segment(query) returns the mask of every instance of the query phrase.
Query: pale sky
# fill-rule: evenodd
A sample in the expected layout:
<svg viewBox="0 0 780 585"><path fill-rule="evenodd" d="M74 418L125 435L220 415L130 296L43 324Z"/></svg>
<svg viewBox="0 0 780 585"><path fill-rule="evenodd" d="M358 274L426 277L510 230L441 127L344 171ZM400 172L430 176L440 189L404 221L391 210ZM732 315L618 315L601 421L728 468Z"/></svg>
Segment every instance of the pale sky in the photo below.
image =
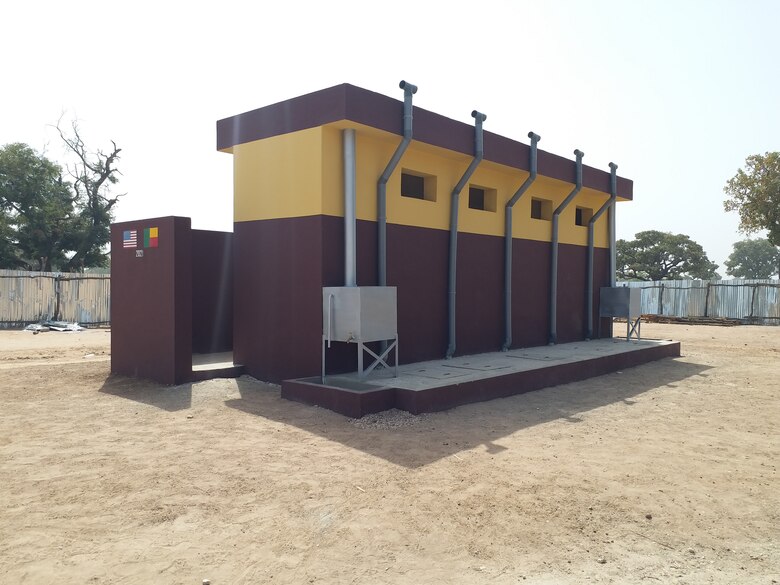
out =
<svg viewBox="0 0 780 585"><path fill-rule="evenodd" d="M723 211L723 186L749 155L780 149L780 1L766 0L633 2L628 0L435 2L399 0L392 2L107 2L6 2L0 23L0 48L3 59L0 95L0 144L23 142L61 162L65 153L50 126L63 114L77 117L89 146L108 146L111 138L123 149L120 166L123 176L115 191L127 193L117 208L117 221L169 215L190 216L196 229L232 230L232 156L215 151L215 122L219 119L344 82L402 99L397 83L403 78L419 86L414 105L472 124L470 112L476 108L488 115L484 129L525 142L529 129L543 136L539 148L571 158L575 147L585 152L584 163L607 171L610 160L619 165L618 174L634 180L634 201L618 205L617 238L631 239L638 230L654 229L686 234L701 244L722 275L732 244L745 237L737 232L738 216Z"/></svg>

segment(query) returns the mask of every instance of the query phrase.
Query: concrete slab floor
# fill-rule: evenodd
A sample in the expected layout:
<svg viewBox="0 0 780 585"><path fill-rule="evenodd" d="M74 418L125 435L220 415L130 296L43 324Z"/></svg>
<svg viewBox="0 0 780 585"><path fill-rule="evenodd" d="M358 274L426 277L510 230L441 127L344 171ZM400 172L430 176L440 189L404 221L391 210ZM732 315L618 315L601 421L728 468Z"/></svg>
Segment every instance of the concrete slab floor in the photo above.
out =
<svg viewBox="0 0 780 585"><path fill-rule="evenodd" d="M203 354L193 354L192 359L192 371L203 371L217 369L231 368L234 366L233 359L233 351L225 352Z"/></svg>
<svg viewBox="0 0 780 585"><path fill-rule="evenodd" d="M398 377L393 377L392 369L376 369L364 379L359 378L357 372L326 377L326 385L360 391L370 391L387 386L413 391L418 391L496 377L569 363L574 363L600 357L638 351L652 347L677 343L670 340L653 340L647 339L627 341L623 338L611 338L518 349L507 352L495 352L402 365L398 369Z"/></svg>

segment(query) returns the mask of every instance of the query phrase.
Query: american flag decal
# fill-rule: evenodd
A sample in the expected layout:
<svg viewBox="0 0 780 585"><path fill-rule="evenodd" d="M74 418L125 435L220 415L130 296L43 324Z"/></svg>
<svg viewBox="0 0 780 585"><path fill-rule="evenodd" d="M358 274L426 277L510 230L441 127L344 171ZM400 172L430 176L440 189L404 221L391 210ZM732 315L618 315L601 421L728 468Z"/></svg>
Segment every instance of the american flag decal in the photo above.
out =
<svg viewBox="0 0 780 585"><path fill-rule="evenodd" d="M123 248L137 248L137 230L127 230L123 232Z"/></svg>

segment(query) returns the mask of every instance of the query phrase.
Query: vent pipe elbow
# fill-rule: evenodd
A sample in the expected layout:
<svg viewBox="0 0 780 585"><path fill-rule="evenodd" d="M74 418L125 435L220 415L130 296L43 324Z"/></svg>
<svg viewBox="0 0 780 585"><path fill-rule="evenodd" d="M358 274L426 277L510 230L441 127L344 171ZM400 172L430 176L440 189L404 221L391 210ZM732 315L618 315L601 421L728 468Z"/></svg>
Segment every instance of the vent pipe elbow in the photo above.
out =
<svg viewBox="0 0 780 585"><path fill-rule="evenodd" d="M616 287L616 211L617 189L617 170L618 166L612 162L609 163L611 172L610 181L610 188L612 199L609 215L609 230L610 252L610 287Z"/></svg>
<svg viewBox="0 0 780 585"><path fill-rule="evenodd" d="M574 149L574 153L576 158L575 187L562 203L557 207L553 214L552 221L551 254L550 289L549 304L549 344L553 345L557 343L557 295L558 275L559 221L560 215L577 195L582 188L582 160L584 153L578 149Z"/></svg>
<svg viewBox="0 0 780 585"><path fill-rule="evenodd" d="M607 210L613 206L617 198L616 185L616 173L617 165L611 162L609 164L611 170L610 185L610 197L596 212L591 218L588 223L587 258L587 272L585 309L587 318L586 339L589 340L593 338L594 329L593 327L594 269L594 229L595 224ZM610 250L612 247L612 243L610 238ZM610 285L613 283L610 277Z"/></svg>
<svg viewBox="0 0 780 585"><path fill-rule="evenodd" d="M513 220L512 211L514 206L534 182L537 177L538 143L542 138L532 131L527 136L531 139L529 161L529 167L530 175L523 183L507 203L505 211L505 241L504 292L504 316L505 338L502 347L502 351L508 351L512 344L512 310L511 306L512 298L512 273L513 263L512 258Z"/></svg>
<svg viewBox="0 0 780 585"><path fill-rule="evenodd" d="M575 163L575 187L561 204L554 210L554 219L561 214L576 196L582 188L583 177L582 164L582 160L584 156L584 153L578 149L574 149L574 153L576 158ZM554 234L555 237L558 234Z"/></svg>
<svg viewBox="0 0 780 585"><path fill-rule="evenodd" d="M452 191L451 200L450 231L448 261L449 266L448 285L448 345L445 355L446 360L452 358L456 349L456 291L457 245L459 198L461 192L484 157L483 130L482 125L488 116L474 109L471 114L475 121L475 155L465 172Z"/></svg>
<svg viewBox="0 0 780 585"><path fill-rule="evenodd" d="M387 256L386 231L386 185L395 170L412 139L413 133L413 108L412 97L417 91L417 86L403 80L399 84L400 88L404 90L403 119L403 135L401 140L386 167L377 182L377 260L378 286L385 286L387 282L387 272L386 268Z"/></svg>

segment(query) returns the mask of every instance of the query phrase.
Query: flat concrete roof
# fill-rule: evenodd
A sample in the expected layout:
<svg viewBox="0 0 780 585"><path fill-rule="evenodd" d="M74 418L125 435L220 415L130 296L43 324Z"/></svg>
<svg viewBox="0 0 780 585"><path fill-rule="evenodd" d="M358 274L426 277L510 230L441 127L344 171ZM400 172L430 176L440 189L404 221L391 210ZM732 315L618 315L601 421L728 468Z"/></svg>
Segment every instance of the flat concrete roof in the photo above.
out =
<svg viewBox="0 0 780 585"><path fill-rule="evenodd" d="M216 124L217 150L228 152L236 145L344 120L348 120L401 136L403 132L403 101L345 83L219 120ZM413 106L414 125L413 140L469 155L474 153L474 126ZM525 171L529 170L530 145L493 133L486 129L484 133L484 159ZM571 183L576 181L576 164L568 158L538 149L538 174ZM605 193L610 193L610 172L583 164L583 186ZM633 180L617 176L618 197L623 200L633 200Z"/></svg>

